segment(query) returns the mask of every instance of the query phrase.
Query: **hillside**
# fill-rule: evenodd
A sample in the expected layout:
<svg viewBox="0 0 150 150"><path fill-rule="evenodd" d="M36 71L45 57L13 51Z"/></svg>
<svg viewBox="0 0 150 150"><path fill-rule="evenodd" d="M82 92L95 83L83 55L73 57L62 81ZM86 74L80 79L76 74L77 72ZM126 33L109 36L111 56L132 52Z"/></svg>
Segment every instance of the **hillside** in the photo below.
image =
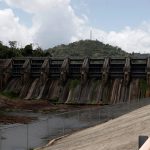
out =
<svg viewBox="0 0 150 150"><path fill-rule="evenodd" d="M89 56L95 58L106 56L115 56L113 57L122 56L128 56L129 54L121 49L121 48L110 46L112 45L102 43L102 42L95 40L97 41L85 40L86 41L81 40L81 41L76 42L68 44L69 45L64 45L64 44L51 48L50 47L47 51L53 56L51 57L68 57L66 56L73 57L82 57Z"/></svg>

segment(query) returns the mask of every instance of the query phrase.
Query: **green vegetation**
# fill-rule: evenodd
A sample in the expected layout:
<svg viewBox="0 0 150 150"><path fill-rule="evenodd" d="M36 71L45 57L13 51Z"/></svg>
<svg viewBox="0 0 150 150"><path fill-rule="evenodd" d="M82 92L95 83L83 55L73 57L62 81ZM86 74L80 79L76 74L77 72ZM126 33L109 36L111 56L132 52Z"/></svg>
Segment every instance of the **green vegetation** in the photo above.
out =
<svg viewBox="0 0 150 150"><path fill-rule="evenodd" d="M98 85L102 84L101 83L101 81L99 80L93 80L94 84L94 89L96 89Z"/></svg>
<svg viewBox="0 0 150 150"><path fill-rule="evenodd" d="M75 89L77 85L81 84L80 83L80 80L76 79L74 80L70 80L69 85L69 89Z"/></svg>
<svg viewBox="0 0 150 150"><path fill-rule="evenodd" d="M0 44L0 59L3 59L15 57L25 57L29 56L34 57L42 57L51 56L51 55L48 51L44 51L39 47L37 47L37 48L33 50L33 48L32 44L27 45L23 48L17 48L17 42L15 41L9 41L9 46L4 45L1 41Z"/></svg>
<svg viewBox="0 0 150 150"><path fill-rule="evenodd" d="M102 81L98 80L94 80L92 81L93 83L92 94L92 98L93 96L94 98L97 93L97 91L96 90L101 83L100 82ZM98 101L95 99L91 100L90 99L89 104L92 100L92 104L94 104Z"/></svg>
<svg viewBox="0 0 150 150"><path fill-rule="evenodd" d="M99 41L87 40L82 40L80 41L71 43L67 45L61 44L63 45L56 46L52 48L50 48L46 50L42 50L42 48L38 47L37 48L33 50L33 48L32 44L29 44L27 45L23 48L18 48L17 45L18 45L16 41L9 41L9 46L4 45L1 41L0 44L0 58L4 58L21 57L63 57L86 57L86 56L95 58L107 56L107 57L112 56L118 57L121 56L126 56L130 55L121 49L122 48L112 46L108 44L105 44Z"/></svg>
<svg viewBox="0 0 150 150"><path fill-rule="evenodd" d="M142 79L141 81L140 79L139 87L140 85L141 97L144 97L147 89L148 89L148 86L146 80Z"/></svg>
<svg viewBox="0 0 150 150"><path fill-rule="evenodd" d="M59 99L60 98L56 97L52 99L50 99L50 102L54 103L58 103Z"/></svg>
<svg viewBox="0 0 150 150"><path fill-rule="evenodd" d="M2 95L11 99L15 99L18 98L18 94L14 92L10 91L12 92L8 91L2 91L4 92L0 92L0 95Z"/></svg>
<svg viewBox="0 0 150 150"><path fill-rule="evenodd" d="M86 40L84 41L82 40L77 42L71 43L69 45L65 45L63 44L47 50L53 57L83 57L87 56L95 58L106 56L113 56L117 57L122 56L128 56L129 54L124 51L120 48L118 47L114 47L108 44L105 44L101 42L96 40L97 41Z"/></svg>
<svg viewBox="0 0 150 150"><path fill-rule="evenodd" d="M0 110L0 116L4 116L5 114L4 110Z"/></svg>

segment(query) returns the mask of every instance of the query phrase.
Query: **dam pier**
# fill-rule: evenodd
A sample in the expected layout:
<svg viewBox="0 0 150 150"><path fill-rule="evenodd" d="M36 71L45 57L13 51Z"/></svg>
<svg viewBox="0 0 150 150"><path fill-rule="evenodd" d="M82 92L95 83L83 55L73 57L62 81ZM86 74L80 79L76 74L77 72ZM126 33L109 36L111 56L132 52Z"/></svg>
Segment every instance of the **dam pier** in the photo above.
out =
<svg viewBox="0 0 150 150"><path fill-rule="evenodd" d="M53 102L61 103L82 104L111 104L130 101L137 99L148 97L150 96L150 58L104 58L94 59L86 57L87 58L76 58L78 59L70 58L60 59L51 58L47 58L41 57L39 58L33 57L29 58L20 58L4 59L0 59L0 90L3 92L10 92L15 93L19 97L25 99L47 99Z"/></svg>

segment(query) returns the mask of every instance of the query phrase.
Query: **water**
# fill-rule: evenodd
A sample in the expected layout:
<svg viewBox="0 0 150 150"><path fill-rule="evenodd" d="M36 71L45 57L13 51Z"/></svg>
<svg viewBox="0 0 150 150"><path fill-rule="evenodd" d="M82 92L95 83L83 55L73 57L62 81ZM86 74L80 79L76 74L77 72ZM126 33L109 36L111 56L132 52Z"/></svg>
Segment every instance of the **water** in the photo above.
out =
<svg viewBox="0 0 150 150"><path fill-rule="evenodd" d="M33 148L40 147L48 143L48 141L54 138L57 138L64 135L69 134L75 131L87 128L98 124L103 123L111 119L118 117L143 106L150 104L150 99L146 98L148 99L142 99L144 100L138 102L134 101L131 103L124 103L112 105L102 106L95 108L91 108L79 110L58 114L45 114L47 115L40 114L23 112L25 113L19 115L23 115L28 114L28 116L38 116L38 121L35 122L35 121L27 125L21 125L17 124L13 125L1 126L0 135L0 150L25 150Z"/></svg>

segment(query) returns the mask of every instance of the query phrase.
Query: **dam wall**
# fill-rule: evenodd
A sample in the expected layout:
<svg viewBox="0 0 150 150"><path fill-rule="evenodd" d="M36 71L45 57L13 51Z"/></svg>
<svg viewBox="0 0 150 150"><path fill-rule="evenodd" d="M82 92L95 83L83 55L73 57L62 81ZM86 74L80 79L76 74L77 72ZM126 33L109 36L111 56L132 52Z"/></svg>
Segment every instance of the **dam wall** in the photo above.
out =
<svg viewBox="0 0 150 150"><path fill-rule="evenodd" d="M77 59L66 58L64 59L45 58L43 57L37 58L23 58L1 59L0 62L0 89L2 93L12 93L23 99L46 99L52 102L60 103L77 104L113 104L123 102L134 101L132 100L148 97L150 96L150 58L104 58L94 59L86 57L87 58Z"/></svg>

